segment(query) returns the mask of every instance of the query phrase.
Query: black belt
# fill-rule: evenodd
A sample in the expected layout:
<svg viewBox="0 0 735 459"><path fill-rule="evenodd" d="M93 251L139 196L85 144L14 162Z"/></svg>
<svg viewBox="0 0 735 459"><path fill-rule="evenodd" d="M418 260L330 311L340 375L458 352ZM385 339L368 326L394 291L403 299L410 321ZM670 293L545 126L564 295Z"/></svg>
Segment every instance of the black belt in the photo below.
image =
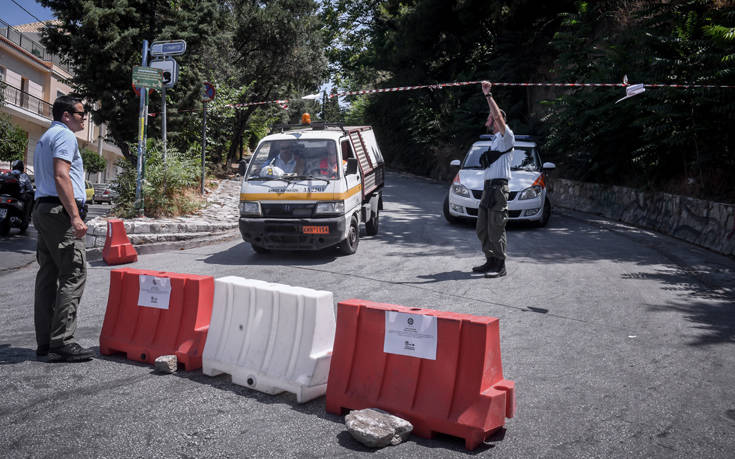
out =
<svg viewBox="0 0 735 459"><path fill-rule="evenodd" d="M55 196L43 196L45 197L40 197L36 200L38 204L39 203L50 203L55 204L62 205L62 203L59 197ZM75 202L80 209L83 205L83 201L79 200L75 200Z"/></svg>
<svg viewBox="0 0 735 459"><path fill-rule="evenodd" d="M53 204L62 205L61 200L56 196L46 196L36 199L36 204L43 203L49 203ZM84 207L84 202L80 200L75 200L76 205L79 212L80 217L85 221L87 214ZM64 209L65 214L67 209Z"/></svg>

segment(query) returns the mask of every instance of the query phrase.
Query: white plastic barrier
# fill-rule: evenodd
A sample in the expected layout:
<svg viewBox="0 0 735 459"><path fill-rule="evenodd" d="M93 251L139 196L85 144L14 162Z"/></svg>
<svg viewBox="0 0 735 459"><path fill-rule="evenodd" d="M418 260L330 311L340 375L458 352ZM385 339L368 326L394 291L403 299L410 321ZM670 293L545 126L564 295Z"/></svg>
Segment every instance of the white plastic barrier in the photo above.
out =
<svg viewBox="0 0 735 459"><path fill-rule="evenodd" d="M271 394L277 394L284 391L295 393L298 403L306 402L325 394L336 326L332 292L327 292L231 276L215 279L214 299L210 326L202 357L203 373L210 376L226 373L231 375L233 383Z"/></svg>

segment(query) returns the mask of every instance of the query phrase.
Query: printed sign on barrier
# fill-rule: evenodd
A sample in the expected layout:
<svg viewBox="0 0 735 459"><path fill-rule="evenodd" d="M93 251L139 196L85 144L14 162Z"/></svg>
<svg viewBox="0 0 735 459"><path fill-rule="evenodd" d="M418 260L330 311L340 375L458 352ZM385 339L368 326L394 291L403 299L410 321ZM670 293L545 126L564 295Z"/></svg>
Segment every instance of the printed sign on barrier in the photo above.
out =
<svg viewBox="0 0 735 459"><path fill-rule="evenodd" d="M432 360L436 360L437 338L437 320L435 316L403 313L394 311L385 311L385 334L383 350L386 353L396 354Z"/></svg>
<svg viewBox="0 0 735 459"><path fill-rule="evenodd" d="M138 301L139 306L151 307L161 309L168 309L171 292L171 286L170 279L165 277L159 277L140 274L139 279L139 283L140 287Z"/></svg>

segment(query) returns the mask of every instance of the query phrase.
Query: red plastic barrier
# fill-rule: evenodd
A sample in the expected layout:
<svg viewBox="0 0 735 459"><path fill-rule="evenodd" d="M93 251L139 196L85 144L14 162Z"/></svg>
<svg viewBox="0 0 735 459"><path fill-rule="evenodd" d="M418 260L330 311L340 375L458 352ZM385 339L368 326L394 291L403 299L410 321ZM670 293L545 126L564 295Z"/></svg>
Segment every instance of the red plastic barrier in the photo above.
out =
<svg viewBox="0 0 735 459"><path fill-rule="evenodd" d="M107 234L102 254L104 261L109 265L114 265L134 262L137 261L137 253L129 240L124 227L123 221L118 219L109 219L108 222Z"/></svg>
<svg viewBox="0 0 735 459"><path fill-rule="evenodd" d="M515 384L503 378L499 339L499 320L494 318L408 307L354 299L338 303L337 326L326 396L326 408L328 412L343 415L348 409L379 408L410 421L414 426L413 433L429 439L437 432L464 438L467 450L475 449L493 432L504 425L506 417L513 417L515 410ZM383 352L386 316L386 311L437 316L437 336L436 359L432 360Z"/></svg>
<svg viewBox="0 0 735 459"><path fill-rule="evenodd" d="M202 355L210 322L214 289L214 278L209 276L120 268L111 271L108 303L100 338L100 353L107 355L117 352L126 353L129 359L153 364L156 358L162 355L176 355L179 363L183 364L188 372L202 367ZM170 279L170 299L166 310L154 307L139 306L140 274Z"/></svg>

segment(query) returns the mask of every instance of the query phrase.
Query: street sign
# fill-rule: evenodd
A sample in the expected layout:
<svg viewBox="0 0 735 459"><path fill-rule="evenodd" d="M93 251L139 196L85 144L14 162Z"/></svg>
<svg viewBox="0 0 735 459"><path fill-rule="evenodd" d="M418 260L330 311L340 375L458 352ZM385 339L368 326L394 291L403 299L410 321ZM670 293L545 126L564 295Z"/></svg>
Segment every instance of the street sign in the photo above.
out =
<svg viewBox="0 0 735 459"><path fill-rule="evenodd" d="M169 40L167 41L154 41L150 48L150 54L153 56L168 56L181 55L185 53L186 49L186 42L183 40Z"/></svg>
<svg viewBox="0 0 735 459"><path fill-rule="evenodd" d="M164 87L169 88L173 87L177 80L178 74L178 67L177 62L172 58L168 57L164 60L156 60L149 63L150 67L157 68L162 70L162 83Z"/></svg>
<svg viewBox="0 0 735 459"><path fill-rule="evenodd" d="M201 93L201 98L202 102L206 103L212 101L215 97L216 91L214 85L208 82L204 82L202 86Z"/></svg>
<svg viewBox="0 0 735 459"><path fill-rule="evenodd" d="M161 89L162 85L162 70L158 68L139 66L134 66L132 78L134 87L140 88Z"/></svg>

